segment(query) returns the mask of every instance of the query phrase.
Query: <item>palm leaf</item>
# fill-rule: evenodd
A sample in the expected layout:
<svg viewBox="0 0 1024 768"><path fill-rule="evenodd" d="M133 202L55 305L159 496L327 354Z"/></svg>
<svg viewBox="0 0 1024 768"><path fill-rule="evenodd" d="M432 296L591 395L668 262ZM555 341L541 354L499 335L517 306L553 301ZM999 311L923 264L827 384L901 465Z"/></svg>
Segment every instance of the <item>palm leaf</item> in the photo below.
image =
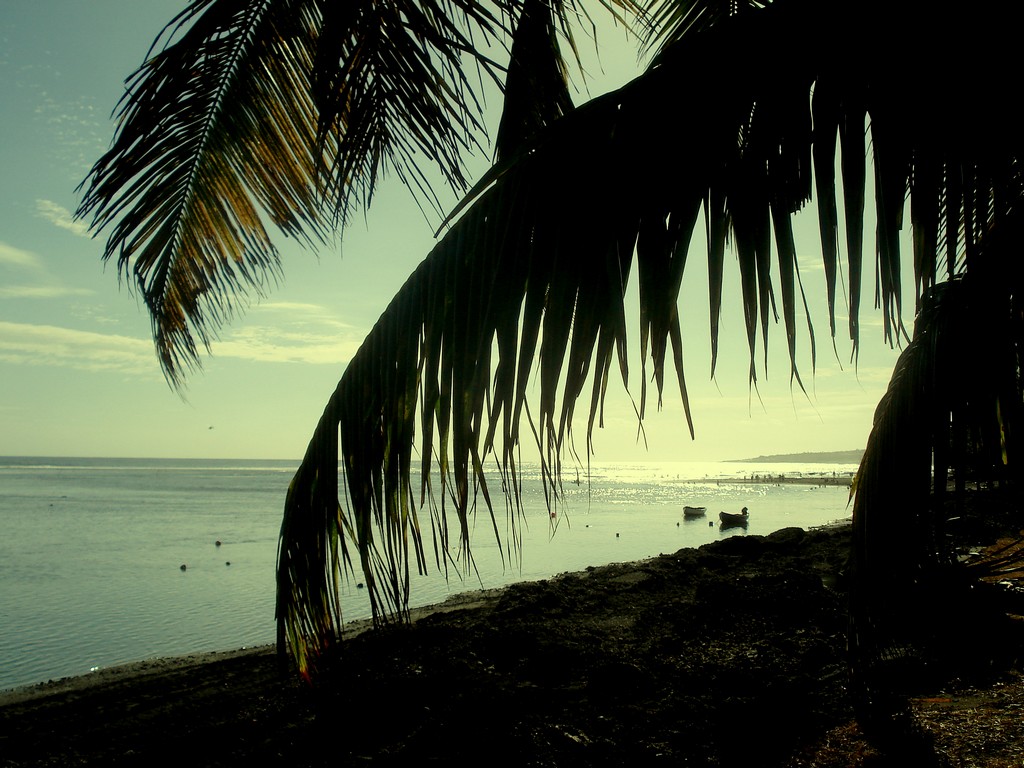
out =
<svg viewBox="0 0 1024 768"><path fill-rule="evenodd" d="M198 344L208 346L213 333L252 292L261 293L278 274L278 255L263 222L265 218L286 234L303 238L324 236L315 181L322 161L316 149L316 109L310 97L309 77L320 24L320 3L303 0L195 0L170 23L155 44L166 42L132 77L118 110L119 130L112 147L92 168L77 215L91 217L94 231L111 228L103 259L117 258L119 275L131 275L150 312L159 359L170 382L179 385L186 370L198 364Z"/></svg>
<svg viewBox="0 0 1024 768"><path fill-rule="evenodd" d="M569 16L578 12L574 3L456 0L416 0L329 2L322 0L195 0L158 35L153 54L131 78L116 113L120 125L111 149L91 168L77 216L90 218L93 232L109 230L103 259L117 258L119 276L131 276L151 315L158 356L169 383L181 387L188 371L200 365L200 351L253 294L260 295L280 276L279 258L268 225L307 244L322 241L357 207L369 205L381 174L393 174L440 210L429 165L456 191L465 190L464 155L481 148L483 103L487 83L500 84L506 69L489 55L511 37L515 49L506 83L509 99L497 147L511 146L571 106L565 88L566 64L557 48L556 27L572 47ZM608 0L605 7L634 10L633 0ZM529 114L541 92L547 111Z"/></svg>
<svg viewBox="0 0 1024 768"><path fill-rule="evenodd" d="M524 0L516 26L505 83L502 115L495 141L495 158L500 161L512 155L549 123L571 110L573 106L568 87L568 71L562 58L557 33L558 27L556 17L545 0ZM575 52L570 26L563 22L560 27L566 31L567 40ZM564 11L557 15L564 18Z"/></svg>
<svg viewBox="0 0 1024 768"><path fill-rule="evenodd" d="M790 0L771 4L651 2L645 18L660 49L652 67L632 84L571 111L557 38L575 5L451 0L333 3L296 0L196 0L165 29L165 45L130 80L113 148L93 168L79 213L111 231L104 258L117 254L120 275L130 271L151 312L159 356L172 384L198 362L198 350L251 292L262 291L280 267L263 219L290 235L316 240L371 198L378 174L388 171L430 195L420 156L437 165L448 184L464 186L461 158L481 134L480 93L463 60L497 83L503 70L488 54L512 40L497 164L448 217L451 228L387 309L339 381L289 491L279 546L279 632L305 669L333 642L342 622L337 579L358 560L378 620L405 613L411 572L428 566L421 510L428 507L436 565L446 565L450 530L469 549L469 518L478 501L495 517L483 465L493 451L515 516L523 414L541 457L548 497L557 502L562 455L573 448L575 403L592 378L587 439L599 417L614 358L628 386L623 290L634 263L641 292L642 382L637 415L645 415L648 358L660 402L669 347L691 432L676 302L699 209L707 227L712 365L715 370L726 243L735 244L752 384L781 308L793 381L799 384L797 314L802 292L788 218L809 200L815 175L833 336L841 258L835 168L841 151L850 334L858 349L867 148L873 162L876 292L889 344L901 339L903 306L898 238L905 198L910 194L918 295L930 294L940 249L947 275L986 275L980 295L1009 293L1012 310L965 331L970 340L1011 315L1019 336L1019 269L992 235L1012 231L1022 203L1021 146L1004 94L1013 41L1000 4L981 3L968 14L917 3L840 6ZM905 449L881 436L858 480L859 515L884 502L884 466ZM986 441L1014 453L1020 376L1000 389L998 429L986 426ZM934 428L904 448L943 456ZM899 379L918 382L932 364L908 361ZM421 455L420 493L411 486L414 448ZM944 41L954 39L958 66L950 77ZM908 509L918 509L928 484L918 482ZM530 406L529 381L540 383L536 409ZM893 394L884 410L897 409L904 395ZM869 560L878 538L862 538ZM872 57L864 62L863 40L872 40ZM921 34L925 15L935 33Z"/></svg>
<svg viewBox="0 0 1024 768"><path fill-rule="evenodd" d="M765 344L775 302L771 271L771 231L775 229L783 317L796 381L796 305L802 296L787 218L810 198L812 156L822 191L834 193L837 134L841 142L850 284L850 331L856 350L864 199L866 120L874 140L879 301L887 319L886 339L896 340L901 316L897 238L904 195L947 193L956 174L962 207L914 217L916 225L943 228L962 210L964 222L953 236L963 244L1022 201L1016 138L1003 133L979 155L975 136L923 130L941 102L897 99L900 88L883 65L856 72L847 66L854 49L842 50L822 30L867 28L869 16L797 2L779 2L764 10L721 21L662 50L654 67L628 86L577 108L519 145L484 177L450 217L455 223L394 299L350 364L330 401L290 494L282 536L279 619L304 670L330 645L341 622L329 562L312 563L313 576L289 565L307 552L360 551L367 583L377 588L373 605L403 615L408 574L426 561L407 456L417 413L423 505L434 466L441 482L440 507L431 506L433 537L446 552L450 525L468 548L468 518L479 498L491 510L481 465L493 450L517 513L517 457L526 412L552 502L557 501L561 456L570 446L575 401L593 375L587 434L595 426L614 357L628 385L622 293L634 261L641 290L641 351L661 397L668 344L685 405L686 394L675 304L692 230L702 203L708 228L712 350L716 349L725 239L736 242L753 381L758 330ZM925 451L919 444L875 449L858 482L858 503L867 508L882 499L881 471L895 451ZM310 478L335 471L335 455L320 446L339 441L347 495L322 503ZM826 201L822 221L827 290L834 313L837 206ZM670 95L684 86L692 120L678 119ZM760 68L714 57L721 50L742 50ZM917 46L914 72L931 70L928 46ZM527 382L535 375L540 387L536 412L528 407ZM1001 103L987 102L988 118L997 123L1006 113ZM645 372L638 413L642 416L647 395ZM899 410L895 394L883 411ZM316 634L303 629L327 626L331 632ZM921 374L908 360L908 379ZM324 594L312 602L291 596Z"/></svg>
<svg viewBox="0 0 1024 768"><path fill-rule="evenodd" d="M378 176L392 172L408 186L417 190L440 209L423 157L432 162L444 181L459 192L467 187L462 161L466 152L478 149L482 133L482 83L476 82L471 67L477 66L487 82L500 83L504 68L485 54L489 48L497 48L510 29L510 3L500 2L488 5L472 0L396 0L392 2L361 1L324 4L322 31L314 69L313 98L319 110L318 127L321 145L334 134L342 137L330 153L328 171L324 178L329 199L339 221L343 222L354 205L369 205Z"/></svg>
<svg viewBox="0 0 1024 768"><path fill-rule="evenodd" d="M955 468L958 477L968 471L1005 482L1019 476L1019 432L1024 410L1024 389L1018 364L1024 343L1019 317L1020 275L998 285L972 273L935 286L926 293L911 342L898 361L888 389L876 411L874 426L858 473L854 510L850 644L860 717L868 728L882 728L883 737L899 700L891 696L900 674L892 662L921 654L923 644L936 643L935 626L950 626L940 614L956 601L952 586L968 583L968 576L1009 578L1019 576L1020 548L1015 544L989 555L966 570L959 568L950 530L951 519L960 519L963 509L953 513L947 503L949 470ZM1005 260L1019 249L1023 231L1018 215L990 231L981 247L987 259ZM970 459L951 450L963 433L972 435L974 451Z"/></svg>
<svg viewBox="0 0 1024 768"><path fill-rule="evenodd" d="M734 16L763 8L769 4L762 0L745 0L741 3L734 0L647 0L642 14L649 32L646 46L650 49L667 47L689 35L708 30Z"/></svg>
<svg viewBox="0 0 1024 768"><path fill-rule="evenodd" d="M644 295L644 345L649 345L660 399L666 350L673 345L673 363L684 399L683 357L674 307L696 213L722 168L743 159L747 146L734 138L749 132L750 103L713 111L720 119L690 124L682 137L669 119L662 93L691 61L666 62L623 90L597 99L558 120L497 168L472 195L467 209L397 295L347 369L327 408L290 494L281 545L279 620L287 627L339 627L339 613L325 619L316 612L337 604L330 562L314 575L306 572L305 552L358 551L374 604L403 614L405 579L393 577L424 565L422 529L408 500L414 497L406 456L411 442L410 414L418 413L423 484L429 480L432 456L437 456L440 507L432 512L436 538L445 552L451 524L465 547L476 488L488 499L481 463L491 449L497 454L507 488L517 488L515 455L522 440L522 416L526 413L555 500L562 451L570 445L575 401L594 371L588 430L593 428L614 357L627 381L623 292L636 249L639 279ZM342 459L347 493L339 524L333 519L340 505L320 499L316 477L336 469L335 454ZM329 635L307 636L291 645L303 666L330 644ZM527 408L528 381L535 373L540 389L536 413ZM752 315L767 287L748 296ZM777 120L763 129L765 133L789 126ZM338 455L323 447L341 437ZM711 83L705 91L709 96L727 93ZM728 186L725 199L733 200L739 186ZM491 348L499 354L492 379ZM753 201L767 213L769 200ZM343 546L348 531L356 538ZM736 185L748 179L736 173Z"/></svg>

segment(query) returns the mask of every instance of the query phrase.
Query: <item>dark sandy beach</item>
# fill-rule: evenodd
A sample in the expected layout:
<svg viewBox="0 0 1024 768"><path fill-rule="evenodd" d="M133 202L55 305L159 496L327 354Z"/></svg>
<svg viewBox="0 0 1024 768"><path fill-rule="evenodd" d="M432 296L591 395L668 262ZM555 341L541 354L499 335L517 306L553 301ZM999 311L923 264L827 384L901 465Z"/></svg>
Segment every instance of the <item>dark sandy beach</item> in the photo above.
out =
<svg viewBox="0 0 1024 768"><path fill-rule="evenodd" d="M766 537L742 536L636 563L608 565L543 581L466 595L419 613L414 625L352 634L341 655L310 688L279 668L272 648L150 662L0 695L0 766L279 766L470 764L525 766L852 766L884 764L853 723L844 653L846 622L843 572L850 544L848 526L810 532L790 528ZM1001 672L975 687L963 680L914 699L914 717L931 736L941 765L1009 766L1022 764L1024 688L1015 673Z"/></svg>

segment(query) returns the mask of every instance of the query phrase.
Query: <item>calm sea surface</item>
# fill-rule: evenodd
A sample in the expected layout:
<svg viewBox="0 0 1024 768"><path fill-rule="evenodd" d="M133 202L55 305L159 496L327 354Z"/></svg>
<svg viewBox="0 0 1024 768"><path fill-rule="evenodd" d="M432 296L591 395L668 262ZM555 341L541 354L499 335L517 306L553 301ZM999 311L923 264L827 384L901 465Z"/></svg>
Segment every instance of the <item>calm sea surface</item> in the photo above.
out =
<svg viewBox="0 0 1024 768"><path fill-rule="evenodd" d="M0 458L0 690L142 659L265 644L274 642L274 575L278 532L285 491L298 462L274 461ZM415 577L412 604L424 606L456 592L540 578L604 563L646 558L745 532L708 526L718 512L750 507L748 534L765 534L786 526L813 527L849 517L847 487L735 482L753 475L842 475L856 470L851 464L649 463L592 465L590 483L573 484L575 473L566 473L566 502L550 520L537 475L523 476L526 515L520 563L504 561L485 510L478 513L473 542L475 573ZM346 585L346 620L370 615L365 593L353 584ZM708 506L708 520L682 520L682 505ZM502 508L497 508L499 531L507 531Z"/></svg>

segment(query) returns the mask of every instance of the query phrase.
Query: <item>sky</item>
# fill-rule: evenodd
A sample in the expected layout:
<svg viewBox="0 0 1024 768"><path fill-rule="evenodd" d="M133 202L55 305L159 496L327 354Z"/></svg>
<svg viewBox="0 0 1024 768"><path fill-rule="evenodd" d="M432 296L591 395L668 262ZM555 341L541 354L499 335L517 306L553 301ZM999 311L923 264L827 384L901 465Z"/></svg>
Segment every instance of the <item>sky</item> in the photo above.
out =
<svg viewBox="0 0 1024 768"><path fill-rule="evenodd" d="M326 402L355 350L408 275L430 250L438 220L421 212L414 198L395 180L384 180L364 217L356 217L336 243L313 252L280 237L284 277L280 285L225 327L182 395L164 381L153 349L149 318L137 297L118 278L116 266L101 263L103 243L71 216L80 201L76 188L108 146L115 129L110 116L129 74L140 65L156 33L185 5L179 0L4 0L0 5L0 300L0 455L300 459ZM637 419L629 397L615 381L605 409L605 427L594 435L595 461L716 460L782 453L862 448L899 351L882 343L881 315L863 299L861 355L855 367L841 329L835 354L829 339L816 222L812 211L797 215L799 258L818 346L817 366L812 374L806 335L799 342L806 393L791 383L783 326L772 327L769 369L760 371L757 391L748 387L746 338L742 330L737 271L728 258L719 367L711 380L706 279L700 274L701 258L690 258L680 300L686 369L697 439L690 440L674 384L667 386L662 410L649 401L644 440L637 440ZM603 38L601 62L591 64L590 94L624 82L637 69L635 52L615 33ZM639 360L631 361L629 392L639 398ZM630 339L632 355L640 343L635 332ZM578 447L586 425L576 424ZM845 310L840 309L839 328L845 328Z"/></svg>

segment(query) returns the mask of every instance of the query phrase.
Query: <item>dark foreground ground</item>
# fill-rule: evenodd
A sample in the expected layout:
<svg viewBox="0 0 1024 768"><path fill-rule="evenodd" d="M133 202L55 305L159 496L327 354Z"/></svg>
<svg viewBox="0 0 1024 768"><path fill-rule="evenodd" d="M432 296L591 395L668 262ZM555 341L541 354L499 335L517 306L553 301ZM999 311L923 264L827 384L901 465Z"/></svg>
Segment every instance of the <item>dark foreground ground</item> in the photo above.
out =
<svg viewBox="0 0 1024 768"><path fill-rule="evenodd" d="M848 553L849 529L844 527L811 532L791 528L766 537L738 536L696 549L637 563L612 565L465 597L419 618L414 626L362 633L346 641L344 657L312 689L279 671L270 648L182 660L161 660L13 694L0 694L0 765L7 766L349 766L399 766L428 764L518 766L791 766L796 768L889 765L865 741L853 720L844 658L846 621L842 572ZM972 686L960 680L912 701L914 719L933 743L938 765L999 767L1024 764L1024 687L1014 672L999 672Z"/></svg>

